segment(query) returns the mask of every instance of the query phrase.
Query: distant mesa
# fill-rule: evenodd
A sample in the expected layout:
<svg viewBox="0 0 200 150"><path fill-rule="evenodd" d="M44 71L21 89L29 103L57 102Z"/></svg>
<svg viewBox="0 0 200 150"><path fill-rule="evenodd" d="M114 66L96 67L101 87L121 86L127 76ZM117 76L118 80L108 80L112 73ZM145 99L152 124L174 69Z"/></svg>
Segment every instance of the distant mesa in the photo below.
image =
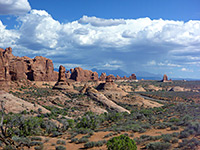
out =
<svg viewBox="0 0 200 150"><path fill-rule="evenodd" d="M168 75L164 74L162 82L172 82L171 78L169 81L167 76Z"/></svg>

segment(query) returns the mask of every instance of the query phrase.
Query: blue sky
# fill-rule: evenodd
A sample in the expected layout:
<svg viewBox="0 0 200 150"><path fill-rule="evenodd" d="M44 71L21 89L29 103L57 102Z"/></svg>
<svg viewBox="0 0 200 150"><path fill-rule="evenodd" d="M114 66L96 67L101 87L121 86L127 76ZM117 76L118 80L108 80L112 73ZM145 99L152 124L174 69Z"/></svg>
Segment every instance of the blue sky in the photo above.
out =
<svg viewBox="0 0 200 150"><path fill-rule="evenodd" d="M5 48L9 46L13 47L13 51L15 55L33 57L37 55L41 55L50 58L54 61L55 67L57 67L61 64L66 66L67 69L80 66L86 69L98 68L101 69L122 69L128 73L132 73L140 71L145 71L158 74L168 74L169 77L194 78L200 79L200 0L110 0L50 0L46 1L36 0L0 0L0 35L0 47Z"/></svg>

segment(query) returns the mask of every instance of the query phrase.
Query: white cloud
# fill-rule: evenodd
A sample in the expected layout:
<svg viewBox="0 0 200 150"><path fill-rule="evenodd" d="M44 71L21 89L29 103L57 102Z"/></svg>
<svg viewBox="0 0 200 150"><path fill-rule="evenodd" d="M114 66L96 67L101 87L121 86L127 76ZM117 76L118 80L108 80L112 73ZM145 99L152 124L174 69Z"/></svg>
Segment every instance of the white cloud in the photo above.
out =
<svg viewBox="0 0 200 150"><path fill-rule="evenodd" d="M156 65L156 61L155 60L151 60L153 61L147 62L147 65L150 66Z"/></svg>
<svg viewBox="0 0 200 150"><path fill-rule="evenodd" d="M24 14L31 10L31 8L29 2L26 0L0 0L0 14L5 15L19 15Z"/></svg>
<svg viewBox="0 0 200 150"><path fill-rule="evenodd" d="M105 19L93 17L83 16L78 22L82 24L92 24L90 25L99 27L112 26L116 26L122 24L126 24L126 21L123 19Z"/></svg>
<svg viewBox="0 0 200 150"><path fill-rule="evenodd" d="M16 31L14 30L10 30L6 29L6 26L4 25L3 24L0 19L0 36L1 34L0 39L0 47L4 47L3 48L10 46L15 47L15 42L19 37L20 34Z"/></svg>
<svg viewBox="0 0 200 150"><path fill-rule="evenodd" d="M185 68L182 68L181 71L186 72L195 72L193 70Z"/></svg>
<svg viewBox="0 0 200 150"><path fill-rule="evenodd" d="M162 62L157 64L159 65L157 66L163 66L176 67L181 67L181 65L168 63L167 62L163 63Z"/></svg>
<svg viewBox="0 0 200 150"><path fill-rule="evenodd" d="M24 16L17 17L21 27L11 30L7 30L5 25L0 22L0 46L5 47L14 45L25 56L28 50L29 52L33 51L36 54L51 57L56 61L60 63L77 64L88 67L105 68L120 68L124 67L125 70L131 72L142 69L145 67L151 71L151 65L155 68L161 66L166 66L170 68L182 67L183 65L186 69L189 65L194 67L199 65L200 27L200 21L194 21L192 20L187 22L168 20L152 20L148 18L130 19L105 19L94 17L83 16L81 19L71 22L65 23L61 23L53 18L50 14L43 10L32 10ZM113 63L112 60L116 60L121 63ZM175 71L181 71L180 69Z"/></svg>

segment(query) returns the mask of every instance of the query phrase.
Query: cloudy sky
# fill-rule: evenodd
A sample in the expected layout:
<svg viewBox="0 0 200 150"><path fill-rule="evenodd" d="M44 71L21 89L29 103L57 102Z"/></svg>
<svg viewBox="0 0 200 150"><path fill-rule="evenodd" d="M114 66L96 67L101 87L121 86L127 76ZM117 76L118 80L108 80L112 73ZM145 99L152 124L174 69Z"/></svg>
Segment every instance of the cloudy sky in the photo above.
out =
<svg viewBox="0 0 200 150"><path fill-rule="evenodd" d="M121 69L128 73L132 73L140 71L144 71L157 74L166 74L170 77L191 78L195 78L200 79L200 0L164 0L160 1L156 0L66 0L9 0L0 0L0 47L5 48L11 46L15 55L33 57L40 55L52 59L56 68L61 64L68 69L79 66L85 69L99 68L100 69Z"/></svg>

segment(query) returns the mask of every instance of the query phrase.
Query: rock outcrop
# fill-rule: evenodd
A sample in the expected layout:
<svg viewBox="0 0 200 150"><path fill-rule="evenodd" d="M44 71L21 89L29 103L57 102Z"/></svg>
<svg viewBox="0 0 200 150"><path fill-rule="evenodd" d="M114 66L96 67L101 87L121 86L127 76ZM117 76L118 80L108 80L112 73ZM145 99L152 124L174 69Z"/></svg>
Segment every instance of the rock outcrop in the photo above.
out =
<svg viewBox="0 0 200 150"><path fill-rule="evenodd" d="M73 86L68 82L65 76L65 74L66 70L64 66L61 65L59 68L59 77L57 82L54 86L53 89L64 90L68 91L69 92L78 93L78 91L74 90Z"/></svg>
<svg viewBox="0 0 200 150"><path fill-rule="evenodd" d="M110 100L100 92L99 92L95 89L91 87L87 88L87 92L86 90L88 96L92 98L92 99L97 101L101 103L109 108L114 110L118 112L126 112L130 114L130 112L124 108L118 105L111 100Z"/></svg>
<svg viewBox="0 0 200 150"><path fill-rule="evenodd" d="M54 71L52 60L46 58L41 56L37 56L33 59L23 56L25 57L17 57L12 54L12 48L9 47L4 50L2 49L0 49L0 81L18 81L22 80L39 81L56 81L58 77L57 78L58 73Z"/></svg>
<svg viewBox="0 0 200 150"><path fill-rule="evenodd" d="M99 80L100 81L105 81L106 79L106 73L101 73Z"/></svg>
<svg viewBox="0 0 200 150"><path fill-rule="evenodd" d="M167 76L168 75L164 74L162 82L172 82L171 78L169 81Z"/></svg>
<svg viewBox="0 0 200 150"><path fill-rule="evenodd" d="M198 90L194 90L189 88L186 88L178 86L173 86L175 87L170 87L166 90L168 91L179 92L200 92Z"/></svg>
<svg viewBox="0 0 200 150"><path fill-rule="evenodd" d="M98 74L97 72L93 72L90 70L84 70L80 67L75 67L77 68L71 69L71 75L70 79L72 79L76 81L82 82L93 81L98 81Z"/></svg>
<svg viewBox="0 0 200 150"><path fill-rule="evenodd" d="M131 77L130 75L129 80L136 80L136 75L135 74L131 74Z"/></svg>
<svg viewBox="0 0 200 150"><path fill-rule="evenodd" d="M139 86L133 91L138 92L146 92L146 90L141 86Z"/></svg>
<svg viewBox="0 0 200 150"><path fill-rule="evenodd" d="M156 91L161 91L162 89L163 88L152 85L148 85L146 88L146 90L151 91L149 92Z"/></svg>
<svg viewBox="0 0 200 150"><path fill-rule="evenodd" d="M105 83L101 83L97 86L97 90L100 91L106 96L112 99L113 100L121 98L127 95L129 93L127 93L120 88L118 87L117 86L114 82L113 77L113 75L110 75L106 77L106 81Z"/></svg>

